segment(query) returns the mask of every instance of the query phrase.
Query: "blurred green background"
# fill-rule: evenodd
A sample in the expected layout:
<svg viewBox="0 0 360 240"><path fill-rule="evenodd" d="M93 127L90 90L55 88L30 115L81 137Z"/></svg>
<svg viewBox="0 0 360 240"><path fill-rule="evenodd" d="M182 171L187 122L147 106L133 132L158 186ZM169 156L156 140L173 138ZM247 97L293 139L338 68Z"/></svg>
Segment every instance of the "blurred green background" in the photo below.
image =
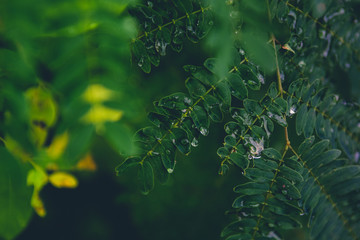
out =
<svg viewBox="0 0 360 240"><path fill-rule="evenodd" d="M104 239L132 239L136 240L159 239L219 239L221 230L229 222L229 216L225 216L225 211L229 209L235 196L232 189L239 173L234 170L225 177L218 175L219 161L216 152L217 148L222 144L224 136L223 126L214 124L208 137L200 139L199 147L194 149L190 156L184 156L178 153L176 167L168 182L164 186L157 183L154 190L148 195L144 196L139 191L136 171L131 171L124 175L117 177L114 170L115 166L124 161L107 143L103 137L97 136L90 148L98 168L95 172L89 173L80 172L75 174L79 180L79 186L74 189L58 189L48 184L42 191L41 195L48 213L45 219L34 215L28 226L16 239L20 240L33 239ZM171 51L163 58L159 68L154 68L150 74L144 74L137 66L132 66L132 80L137 90L136 96L141 99L143 105L138 122L131 127L133 131L140 127L149 126L150 122L146 119L146 113L153 110L152 101L159 99L163 96L179 91L185 91L184 80L187 76L182 69L182 65L189 64L201 65L208 53L199 45L188 42L180 55Z"/></svg>

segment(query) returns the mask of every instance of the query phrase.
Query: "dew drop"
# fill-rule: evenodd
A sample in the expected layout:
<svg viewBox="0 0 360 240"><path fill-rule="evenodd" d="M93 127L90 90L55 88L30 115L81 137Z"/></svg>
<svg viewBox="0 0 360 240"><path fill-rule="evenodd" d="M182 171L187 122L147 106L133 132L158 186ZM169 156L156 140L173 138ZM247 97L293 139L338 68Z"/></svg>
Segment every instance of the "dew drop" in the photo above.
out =
<svg viewBox="0 0 360 240"><path fill-rule="evenodd" d="M144 61L144 57L141 57L138 63L138 66L141 68L143 66L145 59Z"/></svg>
<svg viewBox="0 0 360 240"><path fill-rule="evenodd" d="M306 64L302 59L298 64L299 67L304 68L302 67L306 66Z"/></svg>
<svg viewBox="0 0 360 240"><path fill-rule="evenodd" d="M265 84L265 80L263 75L259 73L258 72L257 77L261 84Z"/></svg>
<svg viewBox="0 0 360 240"><path fill-rule="evenodd" d="M186 97L185 96L184 101L187 105L191 105L192 104L192 100L190 98Z"/></svg>
<svg viewBox="0 0 360 240"><path fill-rule="evenodd" d="M191 144L193 147L197 147L198 145L198 140L195 138L194 137L191 143Z"/></svg>
<svg viewBox="0 0 360 240"><path fill-rule="evenodd" d="M289 112L289 116L291 116L295 114L297 110L295 105L293 105L292 107L291 105Z"/></svg>
<svg viewBox="0 0 360 240"><path fill-rule="evenodd" d="M166 48L168 44L167 42L166 42L162 39L159 40L158 38L155 42L155 48L158 53L162 56L165 56L166 54Z"/></svg>
<svg viewBox="0 0 360 240"><path fill-rule="evenodd" d="M189 142L189 140L184 138L184 139L181 140L181 144L184 145L188 144Z"/></svg>
<svg viewBox="0 0 360 240"><path fill-rule="evenodd" d="M209 130L205 128L202 127L200 128L200 132L203 136L207 136L209 132Z"/></svg>
<svg viewBox="0 0 360 240"><path fill-rule="evenodd" d="M170 168L167 169L168 173L171 173L169 174L173 173L174 170Z"/></svg>

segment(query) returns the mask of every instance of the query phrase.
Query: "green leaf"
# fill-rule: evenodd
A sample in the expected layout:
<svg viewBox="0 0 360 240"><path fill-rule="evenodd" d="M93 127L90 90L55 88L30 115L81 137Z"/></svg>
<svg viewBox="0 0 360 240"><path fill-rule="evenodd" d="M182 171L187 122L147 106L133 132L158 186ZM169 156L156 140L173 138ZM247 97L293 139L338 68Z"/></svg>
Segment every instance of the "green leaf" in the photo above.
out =
<svg viewBox="0 0 360 240"><path fill-rule="evenodd" d="M167 170L165 169L161 159L159 155L153 156L155 155L151 156L149 161L152 167L153 167L153 171L155 176L159 181L162 184L166 183L169 175Z"/></svg>
<svg viewBox="0 0 360 240"><path fill-rule="evenodd" d="M268 91L268 95L273 99L275 99L277 97L278 93L277 86L275 82L272 82L269 87Z"/></svg>
<svg viewBox="0 0 360 240"><path fill-rule="evenodd" d="M118 176L122 174L128 170L129 169L140 164L141 159L138 157L129 157L115 168L116 174Z"/></svg>
<svg viewBox="0 0 360 240"><path fill-rule="evenodd" d="M253 118L251 116L246 110L242 108L238 108L232 107L231 109L230 107L230 112L233 119L234 119L243 125L251 126L253 122Z"/></svg>
<svg viewBox="0 0 360 240"><path fill-rule="evenodd" d="M286 120L281 112L277 107L272 104L267 108L267 116L273 120L278 124L283 127L287 127L287 123Z"/></svg>
<svg viewBox="0 0 360 240"><path fill-rule="evenodd" d="M228 147L232 147L236 146L237 140L236 142L236 138L232 135L228 135L224 138L225 146Z"/></svg>
<svg viewBox="0 0 360 240"><path fill-rule="evenodd" d="M291 181L298 182L304 181L303 180L303 178L299 173L292 169L288 167L283 165L284 166L279 167L279 172L280 176L282 176Z"/></svg>
<svg viewBox="0 0 360 240"><path fill-rule="evenodd" d="M307 107L305 103L301 105L296 115L296 131L297 135L301 135L303 131L304 127L306 123L307 115Z"/></svg>
<svg viewBox="0 0 360 240"><path fill-rule="evenodd" d="M219 98L224 104L224 106L227 110L231 103L231 93L229 85L228 86L227 82L222 81L217 84L215 91L216 94Z"/></svg>
<svg viewBox="0 0 360 240"><path fill-rule="evenodd" d="M24 163L21 163L10 154L5 148L0 146L0 154L1 158L0 163L0 237L7 239L14 239L27 225L32 214L32 209L30 203L32 192L32 188L27 185L26 180L28 165Z"/></svg>
<svg viewBox="0 0 360 240"><path fill-rule="evenodd" d="M282 98L277 98L275 99L275 103L278 107L279 105L279 109L282 113L286 113L287 112L287 108L288 106L287 101Z"/></svg>
<svg viewBox="0 0 360 240"><path fill-rule="evenodd" d="M334 184L330 189L331 193L332 193L339 196L344 195L350 193L350 192L358 190L360 185L360 177L358 176L359 177L354 177L350 179L348 179L337 184Z"/></svg>
<svg viewBox="0 0 360 240"><path fill-rule="evenodd" d="M280 190L281 190L282 194L283 194L290 197L291 198L296 199L300 199L301 197L300 191L289 181L287 179L280 177L279 176L276 180L277 185Z"/></svg>
<svg viewBox="0 0 360 240"><path fill-rule="evenodd" d="M195 125L199 131L203 136L207 136L209 132L210 121L206 112L203 108L197 105L196 106L195 105L190 113L191 118L192 118Z"/></svg>
<svg viewBox="0 0 360 240"><path fill-rule="evenodd" d="M197 14L195 14L187 15L186 22L186 34L189 40L195 43L199 42L202 38L206 36L212 27L213 23L212 16L210 11L204 11L204 12Z"/></svg>
<svg viewBox="0 0 360 240"><path fill-rule="evenodd" d="M226 133L229 134L235 134L233 135L237 136L241 135L244 130L245 130L243 126L238 123L234 122L229 122L225 124L224 128Z"/></svg>
<svg viewBox="0 0 360 240"><path fill-rule="evenodd" d="M301 144L298 149L298 153L301 155L310 148L313 143L314 143L315 139L315 137L313 136L310 137L304 140Z"/></svg>
<svg viewBox="0 0 360 240"><path fill-rule="evenodd" d="M257 207L262 203L266 200L265 199L264 195L241 195L234 200L232 206L233 208L237 208L246 207L246 208L251 207Z"/></svg>
<svg viewBox="0 0 360 240"><path fill-rule="evenodd" d="M286 166L287 166L299 172L303 167L303 166L298 160L296 156L294 156L285 160L286 164Z"/></svg>
<svg viewBox="0 0 360 240"><path fill-rule="evenodd" d="M309 150L304 153L302 157L305 162L310 161L310 160L315 158L321 154L329 145L329 140L323 140L313 145Z"/></svg>
<svg viewBox="0 0 360 240"><path fill-rule="evenodd" d="M154 176L153 169L151 165L148 161L146 161L142 163L144 164L140 164L139 175L140 184L141 188L141 192L146 195L147 194L154 188Z"/></svg>
<svg viewBox="0 0 360 240"><path fill-rule="evenodd" d="M257 158L259 159L253 159L253 162L254 166L258 168L263 170L270 171L274 170L278 168L278 163L274 161L261 158Z"/></svg>
<svg viewBox="0 0 360 240"><path fill-rule="evenodd" d="M163 165L167 171L168 173L172 173L175 167L175 150L176 150L174 146L171 142L166 140L162 140L160 148L160 152L161 158Z"/></svg>
<svg viewBox="0 0 360 240"><path fill-rule="evenodd" d="M186 13L190 14L193 10L193 6L190 0L186 0L182 1L173 1L173 2L177 7L182 9Z"/></svg>
<svg viewBox="0 0 360 240"><path fill-rule="evenodd" d="M256 195L266 193L269 189L269 185L266 183L249 182L247 183L241 184L234 187L233 191L236 193L247 195Z"/></svg>
<svg viewBox="0 0 360 240"><path fill-rule="evenodd" d="M215 75L214 75L206 69L202 67L191 65L186 65L183 67L185 71L191 73L193 77L194 77L199 80L204 84L207 86L215 85L217 82Z"/></svg>
<svg viewBox="0 0 360 240"><path fill-rule="evenodd" d="M245 174L243 175L246 177L251 180L258 182L266 182L270 181L274 178L274 174L272 172L266 171L256 168L251 168L247 169Z"/></svg>
<svg viewBox="0 0 360 240"><path fill-rule="evenodd" d="M228 156L229 156L230 153L228 149L224 147L220 147L219 149L218 147L217 154L221 157L219 158L224 158Z"/></svg>
<svg viewBox="0 0 360 240"><path fill-rule="evenodd" d="M248 91L243 81L239 75L235 73L230 73L227 77L228 83L229 81L231 88L232 86L232 95L239 99L240 100L242 100L248 97Z"/></svg>
<svg viewBox="0 0 360 240"><path fill-rule="evenodd" d="M263 128L256 125L253 125L251 128L251 132L253 136L255 135L256 137L260 139L264 137L265 139L267 136L266 132L263 129Z"/></svg>
<svg viewBox="0 0 360 240"><path fill-rule="evenodd" d="M333 149L325 152L318 156L319 157L313 158L311 159L306 162L307 166L312 169L321 165L325 165L336 159L341 155L341 151L337 149Z"/></svg>
<svg viewBox="0 0 360 240"><path fill-rule="evenodd" d="M147 127L140 129L135 133L134 138L135 141L146 143L151 143L155 142L162 137L162 135L158 128L152 127Z"/></svg>
<svg viewBox="0 0 360 240"><path fill-rule="evenodd" d="M296 219L289 216L285 216L277 215L275 218L275 224L281 228L282 229L287 230L291 229L300 228L302 227L302 224L297 220Z"/></svg>
<svg viewBox="0 0 360 240"><path fill-rule="evenodd" d="M314 109L310 109L306 115L306 120L304 128L304 135L306 138L310 137L313 133L316 121L316 113Z"/></svg>
<svg viewBox="0 0 360 240"><path fill-rule="evenodd" d="M249 159L243 155L239 153L235 152L233 152L232 154L231 152L230 158L233 163L242 169L247 169L249 165Z"/></svg>
<svg viewBox="0 0 360 240"><path fill-rule="evenodd" d="M303 79L299 79L297 80L296 80L292 82L291 83L289 87L288 91L291 96L295 94L295 92L299 91L300 90L302 85L303 85L304 81ZM296 94L297 96L300 94Z"/></svg>
<svg viewBox="0 0 360 240"><path fill-rule="evenodd" d="M281 201L275 198L269 198L267 202L268 203L268 207L270 211L276 214L287 216L291 214L297 213L301 212L301 209L298 207L294 205L290 204L286 202Z"/></svg>
<svg viewBox="0 0 360 240"><path fill-rule="evenodd" d="M170 121L168 117L162 114L154 112L150 112L148 115L148 119L157 127L162 129L167 130L170 128Z"/></svg>
<svg viewBox="0 0 360 240"><path fill-rule="evenodd" d="M280 152L273 148L267 148L263 150L262 153L263 154L269 158L276 160L281 160L282 156L281 156Z"/></svg>
<svg viewBox="0 0 360 240"><path fill-rule="evenodd" d="M211 73L216 74L216 67L218 59L214 58L207 58L204 62L204 64L205 68L211 72Z"/></svg>
<svg viewBox="0 0 360 240"><path fill-rule="evenodd" d="M147 53L147 50L142 41L138 40L136 40L133 44L133 49L132 47L133 54L135 58L135 63L146 73L150 73L151 69L151 65L150 61L149 56Z"/></svg>
<svg viewBox="0 0 360 240"><path fill-rule="evenodd" d="M171 109L182 110L192 105L192 99L185 94L183 93L175 93L160 99L160 100L158 104L159 106L164 107Z"/></svg>
<svg viewBox="0 0 360 240"><path fill-rule="evenodd" d="M202 96L206 93L206 89L204 85L198 80L194 78L190 77L185 81L185 86L186 86L189 92L190 96L194 97L198 97Z"/></svg>
<svg viewBox="0 0 360 240"><path fill-rule="evenodd" d="M253 116L260 116L262 114L263 110L258 103L258 102L251 99L245 99L243 102L245 108L248 113Z"/></svg>
<svg viewBox="0 0 360 240"><path fill-rule="evenodd" d="M220 107L220 101L216 98L214 96L207 94L204 98L204 107L205 109L208 113L210 118L215 122L221 122L223 118L223 114Z"/></svg>
<svg viewBox="0 0 360 240"><path fill-rule="evenodd" d="M174 144L180 152L184 154L188 154L190 151L190 142L187 134L186 131L180 128L175 128L171 130L171 135L170 137Z"/></svg>
<svg viewBox="0 0 360 240"><path fill-rule="evenodd" d="M218 172L218 174L224 176L222 175L226 175L229 169L229 166L226 164L222 164L219 169Z"/></svg>
<svg viewBox="0 0 360 240"><path fill-rule="evenodd" d="M230 234L233 234L239 232L240 229L248 228L247 229L255 227L257 225L257 221L253 219L249 218L245 219L242 219L231 223L225 227L221 233L221 237L224 237ZM240 239L242 239L241 237Z"/></svg>
<svg viewBox="0 0 360 240"><path fill-rule="evenodd" d="M335 184L345 181L354 177L360 173L360 166L358 165L355 165L351 166L346 166L339 168L336 169L332 171L328 174L319 178L319 181L324 184L327 188Z"/></svg>

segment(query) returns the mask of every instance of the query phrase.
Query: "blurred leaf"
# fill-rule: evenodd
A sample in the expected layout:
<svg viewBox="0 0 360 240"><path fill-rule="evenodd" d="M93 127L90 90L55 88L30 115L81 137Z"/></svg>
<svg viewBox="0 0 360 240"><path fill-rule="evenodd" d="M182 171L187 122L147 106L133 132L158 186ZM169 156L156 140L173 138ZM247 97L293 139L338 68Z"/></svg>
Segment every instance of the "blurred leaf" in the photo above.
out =
<svg viewBox="0 0 360 240"><path fill-rule="evenodd" d="M27 179L27 185L33 185L34 189L33 194L31 200L31 205L34 209L37 214L41 217L44 217L46 214L46 210L42 200L40 196L40 192L44 186L48 183L48 176L46 172L40 167L36 165L34 165L35 167L28 172Z"/></svg>
<svg viewBox="0 0 360 240"><path fill-rule="evenodd" d="M88 102L92 104L102 103L109 100L113 99L115 96L116 92L103 86L104 85L96 84L92 84L88 86L85 91L82 95L83 99Z"/></svg>
<svg viewBox="0 0 360 240"><path fill-rule="evenodd" d="M78 170L82 170L95 171L97 168L97 166L91 154L89 153L88 153L77 163L76 168Z"/></svg>
<svg viewBox="0 0 360 240"><path fill-rule="evenodd" d="M12 239L22 231L26 227L31 216L32 210L30 202L31 196L31 188L26 185L26 177L28 166L20 162L13 157L11 155L4 147L0 147L0 154L1 158L0 165L0 230L0 236L6 239Z"/></svg>
<svg viewBox="0 0 360 240"><path fill-rule="evenodd" d="M120 123L113 123L109 122L105 124L105 131L104 136L117 152L123 154L127 156L135 153L136 150L132 142L131 137L131 131L127 127Z"/></svg>
<svg viewBox="0 0 360 240"><path fill-rule="evenodd" d="M81 119L82 122L86 123L90 123L98 125L103 123L106 122L115 122L119 120L120 120L123 115L123 111L109 108L104 106L100 104L94 104L89 110Z"/></svg>
<svg viewBox="0 0 360 240"><path fill-rule="evenodd" d="M54 186L58 188L76 188L78 185L78 180L72 175L68 173L64 172L55 172L50 175L49 176L49 182Z"/></svg>
<svg viewBox="0 0 360 240"><path fill-rule="evenodd" d="M65 132L55 137L48 148L46 150L49 157L53 159L57 159L58 158L62 155L66 148L69 141L69 136L68 132Z"/></svg>
<svg viewBox="0 0 360 240"><path fill-rule="evenodd" d="M274 50L270 44L268 44L268 35L264 32L253 30L247 30L242 32L241 39L244 47L249 56L249 59L253 61L264 69L264 71L271 73L275 70L275 59Z"/></svg>

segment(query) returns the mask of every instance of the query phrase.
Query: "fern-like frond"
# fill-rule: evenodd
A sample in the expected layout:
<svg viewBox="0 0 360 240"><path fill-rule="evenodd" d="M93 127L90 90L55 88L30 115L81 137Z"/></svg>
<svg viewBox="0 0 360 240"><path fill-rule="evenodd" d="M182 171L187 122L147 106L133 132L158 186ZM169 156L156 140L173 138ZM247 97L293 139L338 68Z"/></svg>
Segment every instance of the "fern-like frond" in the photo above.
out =
<svg viewBox="0 0 360 240"><path fill-rule="evenodd" d="M205 37L212 27L213 23L213 19L210 7L199 1L193 1L188 0L184 1L179 1L157 2L146 5L139 5L130 10L131 14L140 20L142 33L133 40L132 46L135 62L144 72L149 73L151 70L151 64L158 67L160 63L160 56L165 56L168 48L171 47L174 51L179 52L182 50L184 40L188 39L195 43Z"/></svg>
<svg viewBox="0 0 360 240"><path fill-rule="evenodd" d="M353 196L358 196L357 189L353 184L358 181L360 173L360 167L357 165L345 165L346 161L338 158L342 152L336 149L328 150L329 144L329 140L323 140L314 144L314 137L305 140L299 148L299 154L290 146L291 150L304 167L302 175L304 179L303 183L298 184L302 197L300 202L305 212L310 215L308 224L311 229L311 236L315 239L357 239L359 232L359 223L354 210L357 210L358 206L351 207L347 207L352 200Z"/></svg>

